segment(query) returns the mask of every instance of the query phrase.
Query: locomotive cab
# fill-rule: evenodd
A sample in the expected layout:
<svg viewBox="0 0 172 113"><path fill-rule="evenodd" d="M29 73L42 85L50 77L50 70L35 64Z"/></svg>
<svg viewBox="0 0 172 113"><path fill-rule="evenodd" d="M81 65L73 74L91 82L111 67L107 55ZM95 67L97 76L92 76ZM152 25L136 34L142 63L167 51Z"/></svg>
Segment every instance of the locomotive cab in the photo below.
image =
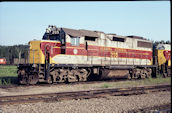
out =
<svg viewBox="0 0 172 113"><path fill-rule="evenodd" d="M60 54L65 51L64 50L62 47L64 47L65 43L64 43L65 41L63 37L61 36L59 36L59 32L55 31L52 32L52 29L47 29L42 39L44 40L33 40L29 42L29 49L28 54L29 52L28 59L28 64L19 64L18 69L18 80L20 84L35 84L39 81L48 81L50 78L49 73L50 65L56 63L58 63L53 60L54 55L55 56Z"/></svg>

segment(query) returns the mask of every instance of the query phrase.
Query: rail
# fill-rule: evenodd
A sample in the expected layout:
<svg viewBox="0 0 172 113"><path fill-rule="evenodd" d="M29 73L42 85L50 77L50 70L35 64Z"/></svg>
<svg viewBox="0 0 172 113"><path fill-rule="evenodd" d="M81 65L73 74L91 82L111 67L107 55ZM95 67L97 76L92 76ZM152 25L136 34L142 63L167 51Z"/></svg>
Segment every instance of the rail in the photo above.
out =
<svg viewBox="0 0 172 113"><path fill-rule="evenodd" d="M156 85L154 86L149 86L139 87L121 88L109 89L93 90L85 91L67 92L54 93L40 94L25 95L9 96L1 96L0 99L0 105L11 104L29 103L41 102L54 101L70 100L73 99L82 99L99 98L104 97L108 95L111 96L121 96L136 95L148 93L152 92L167 91L171 91L171 85Z"/></svg>

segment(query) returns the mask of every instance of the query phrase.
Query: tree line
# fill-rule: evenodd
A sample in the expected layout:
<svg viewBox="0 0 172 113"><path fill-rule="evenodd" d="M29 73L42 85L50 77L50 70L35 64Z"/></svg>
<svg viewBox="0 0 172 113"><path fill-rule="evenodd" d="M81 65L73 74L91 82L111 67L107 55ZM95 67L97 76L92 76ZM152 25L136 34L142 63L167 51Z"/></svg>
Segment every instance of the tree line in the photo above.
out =
<svg viewBox="0 0 172 113"><path fill-rule="evenodd" d="M18 45L8 46L4 46L0 45L0 58L5 58L7 62L7 64L13 64L14 62L14 58L25 58L28 54L29 46L27 45Z"/></svg>
<svg viewBox="0 0 172 113"><path fill-rule="evenodd" d="M0 45L0 58L5 58L7 62L7 64L13 64L14 62L14 58L27 58L28 55L29 45L18 45L8 46L4 46ZM161 40L163 41L152 41L153 43L153 47L157 47L155 46L160 43L165 44L171 44L171 42L169 41L165 41Z"/></svg>

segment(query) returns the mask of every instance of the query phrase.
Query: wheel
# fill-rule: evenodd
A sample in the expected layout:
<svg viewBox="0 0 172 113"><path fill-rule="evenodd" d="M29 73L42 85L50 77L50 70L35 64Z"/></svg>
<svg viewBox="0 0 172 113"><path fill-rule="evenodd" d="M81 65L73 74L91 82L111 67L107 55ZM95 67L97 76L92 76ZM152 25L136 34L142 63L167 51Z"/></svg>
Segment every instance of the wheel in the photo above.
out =
<svg viewBox="0 0 172 113"><path fill-rule="evenodd" d="M22 70L18 70L18 83L21 84L27 84L28 78L27 74L26 74L24 69Z"/></svg>
<svg viewBox="0 0 172 113"><path fill-rule="evenodd" d="M67 80L67 71L62 69L61 68L58 72L57 70L58 75L57 73L56 80L58 82L66 82Z"/></svg>
<svg viewBox="0 0 172 113"><path fill-rule="evenodd" d="M127 74L127 79L130 79L128 80L132 79L131 75L129 74Z"/></svg>
<svg viewBox="0 0 172 113"><path fill-rule="evenodd" d="M49 84L53 84L53 80L52 76L49 76L47 82Z"/></svg>
<svg viewBox="0 0 172 113"><path fill-rule="evenodd" d="M87 81L88 75L88 71L85 69L82 69L78 70L78 71L77 75L79 79L79 81Z"/></svg>
<svg viewBox="0 0 172 113"><path fill-rule="evenodd" d="M141 79L145 79L146 75L147 74L142 73L140 76Z"/></svg>
<svg viewBox="0 0 172 113"><path fill-rule="evenodd" d="M28 84L34 85L35 84L39 81L39 78L37 73L34 73L30 75L29 74L28 81L27 80Z"/></svg>
<svg viewBox="0 0 172 113"><path fill-rule="evenodd" d="M163 73L163 77L166 78L167 77L167 73Z"/></svg>
<svg viewBox="0 0 172 113"><path fill-rule="evenodd" d="M26 75L19 75L18 78L18 83L21 84L27 84L27 79Z"/></svg>
<svg viewBox="0 0 172 113"><path fill-rule="evenodd" d="M78 81L78 78L79 74L77 70L68 70L67 79L68 82L74 82Z"/></svg>

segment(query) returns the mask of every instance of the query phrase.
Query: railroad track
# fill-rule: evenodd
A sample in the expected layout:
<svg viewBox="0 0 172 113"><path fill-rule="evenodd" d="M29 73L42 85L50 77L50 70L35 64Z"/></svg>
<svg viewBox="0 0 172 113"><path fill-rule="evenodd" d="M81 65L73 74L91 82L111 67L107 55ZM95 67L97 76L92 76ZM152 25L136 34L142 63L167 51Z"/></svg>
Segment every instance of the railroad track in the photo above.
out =
<svg viewBox="0 0 172 113"><path fill-rule="evenodd" d="M76 99L83 99L98 98L102 98L108 96L106 95L113 96L121 96L136 95L148 93L152 92L167 91L171 91L171 85L157 85L155 86L148 86L140 87L122 88L109 89L93 90L86 91L68 92L53 93L41 94L26 95L8 96L1 96L0 99L0 105L11 104L32 103L41 102L61 101L66 100Z"/></svg>

